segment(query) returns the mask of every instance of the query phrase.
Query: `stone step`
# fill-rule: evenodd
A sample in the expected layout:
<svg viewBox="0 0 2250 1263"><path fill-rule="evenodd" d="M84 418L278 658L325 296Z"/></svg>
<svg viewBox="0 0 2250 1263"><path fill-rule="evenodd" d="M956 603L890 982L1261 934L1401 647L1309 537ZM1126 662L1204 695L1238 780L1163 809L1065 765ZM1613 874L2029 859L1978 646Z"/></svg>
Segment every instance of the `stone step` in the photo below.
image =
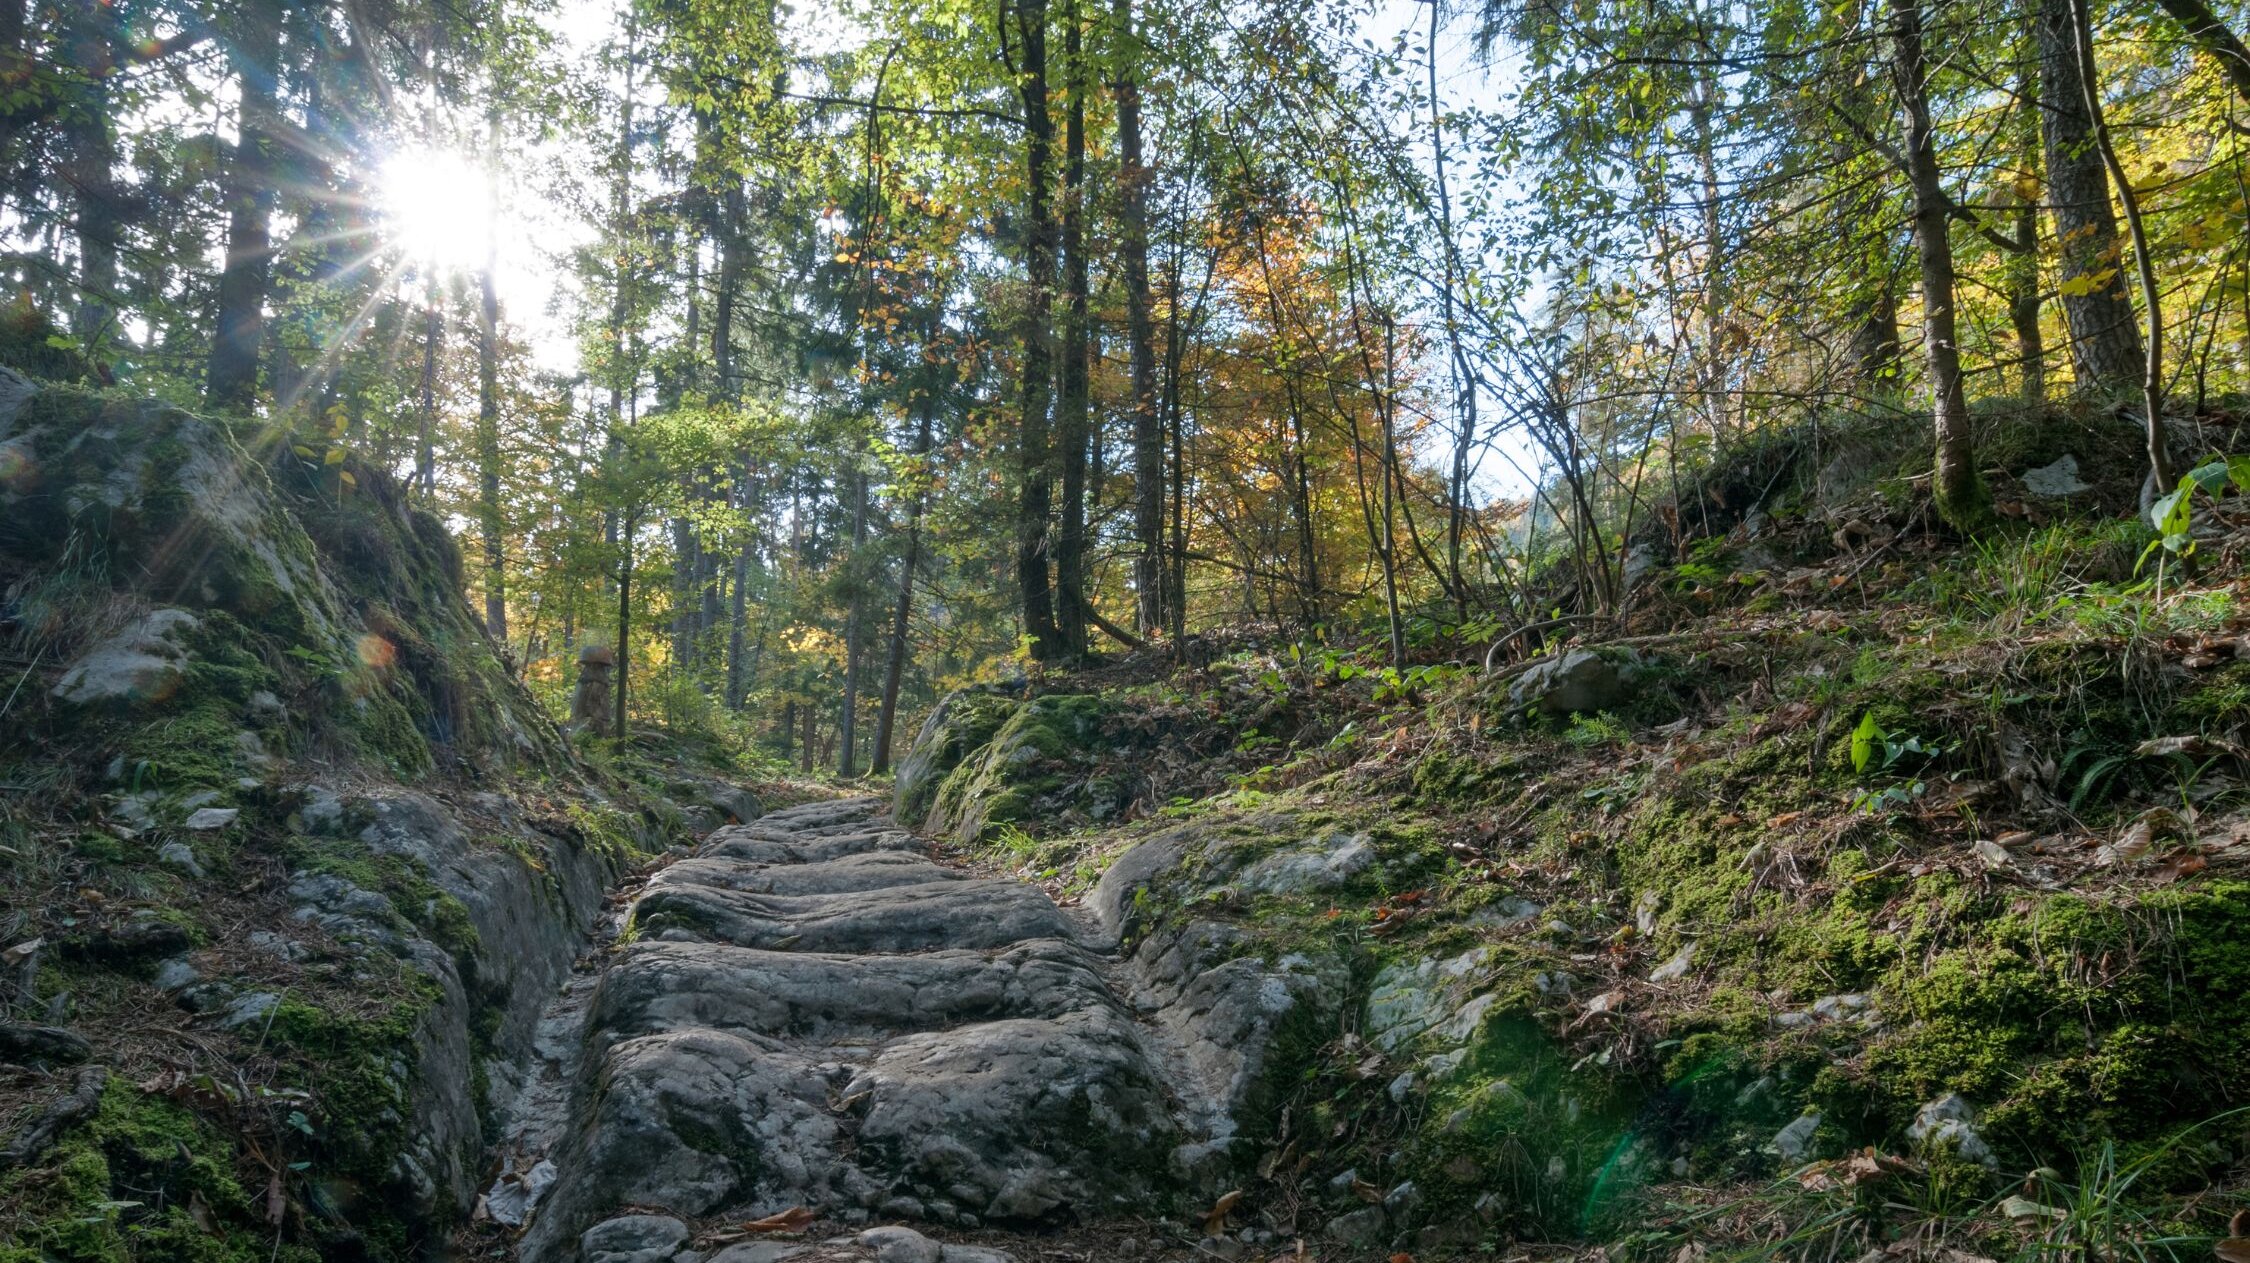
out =
<svg viewBox="0 0 2250 1263"><path fill-rule="evenodd" d="M825 1043L866 1040L1008 1018L1053 1018L1074 1011L1115 1005L1092 961L1072 943L1037 939L996 952L945 950L916 955L870 957L771 951L708 943L642 942L627 948L607 971L594 998L590 1026L599 1039L611 1043L644 1035L699 1028Z"/></svg>
<svg viewBox="0 0 2250 1263"><path fill-rule="evenodd" d="M697 856L674 863L657 874L649 884L651 890L682 886L699 886L750 893L791 895L841 893L960 880L968 876L958 870L944 868L915 853L904 851L873 851L810 863L772 863L721 856Z"/></svg>
<svg viewBox="0 0 2250 1263"><path fill-rule="evenodd" d="M1003 947L1032 939L1073 939L1071 924L1044 894L1032 887L1009 881L966 879L831 894L767 895L688 885L664 886L643 895L634 917L640 935L660 940L721 942L745 947L859 954L894 954L950 947L976 949Z"/></svg>

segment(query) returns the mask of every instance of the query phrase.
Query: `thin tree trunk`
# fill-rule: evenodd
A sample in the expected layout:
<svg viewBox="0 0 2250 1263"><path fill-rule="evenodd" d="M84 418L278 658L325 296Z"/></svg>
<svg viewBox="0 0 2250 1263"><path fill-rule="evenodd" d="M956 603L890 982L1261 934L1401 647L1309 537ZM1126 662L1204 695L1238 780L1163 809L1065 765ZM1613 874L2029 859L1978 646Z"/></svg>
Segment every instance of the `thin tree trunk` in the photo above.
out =
<svg viewBox="0 0 2250 1263"><path fill-rule="evenodd" d="M1052 405L1054 356L1051 310L1055 275L1055 249L1048 172L1054 128L1049 111L1046 46L1047 0L1013 0L1021 52L1020 80L1026 132L1025 255L1028 288L1022 327L1021 423L1018 438L1018 469L1021 482L1017 530L1016 569L1025 630L1035 660L1051 661L1062 652L1061 634L1055 618L1049 571L1048 529L1053 478L1049 412Z"/></svg>
<svg viewBox="0 0 2250 1263"><path fill-rule="evenodd" d="M114 335L120 225L115 172L117 156L108 81L115 57L112 7L97 0L83 0L72 8L68 32L73 63L87 73L82 99L60 115L65 147L64 171L74 205L79 261L78 292L71 314L71 330L84 350L99 357L101 346ZM22 9L18 0L7 0L4 9L13 10L19 46Z"/></svg>
<svg viewBox="0 0 2250 1263"><path fill-rule="evenodd" d="M871 771L877 775L889 771L897 705L908 653L915 580L920 560L922 522L929 493L923 468L931 447L933 416L935 409L934 389L926 386L920 404L914 453L917 483L911 506L887 658Z"/></svg>
<svg viewBox="0 0 2250 1263"><path fill-rule="evenodd" d="M2176 482L2163 418L2163 361L2164 335L2160 294L2137 193L2115 150L2100 99L2098 64L2092 45L2090 10L2085 0L2070 0L2084 107L2102 158L2116 187L2125 215L2146 322L2141 384L2149 475L2156 494L2161 494Z"/></svg>
<svg viewBox="0 0 2250 1263"><path fill-rule="evenodd" d="M1083 658L1088 648L1084 572L1086 448L1090 409L1088 307L1089 270L1084 241L1085 193L1085 100L1087 80L1078 5L1074 0L1066 8L1065 46L1068 104L1065 127L1065 168L1062 239L1065 310L1060 366L1061 388L1055 441L1061 464L1061 518L1054 555L1062 652L1073 661Z"/></svg>
<svg viewBox="0 0 2250 1263"><path fill-rule="evenodd" d="M2028 66L2017 75L2021 170L2016 191L2016 243L2020 248L2009 257L2006 276L2009 313L2019 358L2019 390L2026 403L2043 403L2046 398L2045 347L2041 319L2038 194L2042 184L2040 143L2042 110L2037 73ZM2037 54L2037 33L2028 31L2034 61Z"/></svg>
<svg viewBox="0 0 2250 1263"><path fill-rule="evenodd" d="M1920 263L1925 327L1925 345L1931 389L1936 458L1934 495L1939 516L1956 529L1971 533L1988 525L1991 515L1990 499L1974 460L1957 343L1954 270L1949 234L1949 207L1937 158L1928 99L1920 0L1890 0L1894 49L1894 76L1904 115L1909 174L1913 192L1914 234Z"/></svg>
<svg viewBox="0 0 2250 1263"><path fill-rule="evenodd" d="M2060 254L2059 291L2070 338L2073 367L2080 390L2115 391L2140 380L2145 354L2119 264L2121 253L2108 178L2087 105L2087 88L2080 60L2073 0L2040 0L2036 24L2040 62L2040 102L2048 195Z"/></svg>
<svg viewBox="0 0 2250 1263"><path fill-rule="evenodd" d="M615 733L621 743L627 738L628 688L630 664L630 641L633 558L632 536L637 526L637 515L627 514L621 524L620 553L618 567L616 629Z"/></svg>
<svg viewBox="0 0 2250 1263"><path fill-rule="evenodd" d="M1443 120L1440 106L1436 51L1442 6L1432 2L1427 57L1431 115L1431 136L1444 265L1442 319L1449 346L1449 365L1456 393L1456 433L1448 482L1447 569L1442 581L1454 597L1458 619L1467 622L1469 589L1461 565L1467 509L1470 456L1477 429L1477 402L1474 376L1464 349L1456 316L1454 291L1460 270L1447 178Z"/></svg>
<svg viewBox="0 0 2250 1263"><path fill-rule="evenodd" d="M865 549L869 511L869 500L864 451L851 476L854 495L849 554L846 561L852 589L846 615L844 681L838 731L838 776L848 779L857 775L855 740L861 661L863 655L865 576L858 571Z"/></svg>
<svg viewBox="0 0 2250 1263"><path fill-rule="evenodd" d="M487 254L480 278L480 308L478 356L479 410L476 436L479 468L479 512L485 567L485 621L487 630L499 644L508 639L503 517L500 496L500 463L498 376L498 301L496 283L499 184L497 172L501 119L496 111L490 116L487 155L488 171Z"/></svg>
<svg viewBox="0 0 2250 1263"><path fill-rule="evenodd" d="M1134 533L1139 549L1134 570L1137 627L1146 635L1163 627L1164 543L1163 421L1157 406L1155 343L1150 296L1146 199L1149 173L1143 164L1139 83L1136 75L1138 35L1133 28L1132 0L1113 0L1113 21L1117 75L1113 84L1120 152L1120 263L1126 302L1133 418L1131 438L1134 464Z"/></svg>
<svg viewBox="0 0 2250 1263"><path fill-rule="evenodd" d="M2191 42L2216 61L2230 84L2246 103L2250 103L2250 50L2203 0L2158 0L2159 6L2180 23Z"/></svg>
<svg viewBox="0 0 2250 1263"><path fill-rule="evenodd" d="M207 362L205 400L215 409L245 414L254 407L259 383L259 359L264 336L263 315L271 280L271 221L276 195L275 161L280 121L276 97L282 16L268 0L258 0L249 6L230 44L240 93L238 136L224 178L228 223L224 268L218 281L216 327Z"/></svg>
<svg viewBox="0 0 2250 1263"><path fill-rule="evenodd" d="M419 378L418 423L414 483L426 506L434 495L434 443L437 365L442 328L440 294L433 267L425 277L425 296L423 360Z"/></svg>

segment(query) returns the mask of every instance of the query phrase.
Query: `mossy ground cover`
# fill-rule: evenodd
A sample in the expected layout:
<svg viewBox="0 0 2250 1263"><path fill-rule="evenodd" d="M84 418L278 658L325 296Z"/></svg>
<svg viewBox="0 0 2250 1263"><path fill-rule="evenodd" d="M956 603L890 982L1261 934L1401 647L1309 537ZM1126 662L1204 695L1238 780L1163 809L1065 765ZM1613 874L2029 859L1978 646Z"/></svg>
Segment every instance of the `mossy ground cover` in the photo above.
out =
<svg viewBox="0 0 2250 1263"><path fill-rule="evenodd" d="M1969 544L1894 525L1888 538L1837 541L1808 517L1781 521L1748 558L1736 543L1692 553L1653 580L1656 602L1625 629L1655 666L1620 713L1537 722L1470 671L1433 669L1410 691L1320 652L1251 650L1169 681L1105 692L1115 711L1192 702L1199 690L1269 698L1278 741L1246 744L1236 724L1198 793L1135 800L1125 825L1018 816L969 849L1069 897L1134 842L1187 826L1209 847L1245 831L1274 844L1336 821L1376 836L1385 874L1312 898L1242 898L1224 889L1151 890L1135 916L1230 920L1271 953L1315 943L1348 953L1363 983L1388 966L1484 949L1482 1021L1449 1068L1394 1096L1417 1050L1374 1051L1353 1024L1299 1036L1258 1163L1264 1196L1315 1217L1344 1209L1322 1182L1345 1166L1382 1185L1413 1180L1426 1217L1470 1222L1481 1239L1605 1241L1636 1257L1669 1257L1685 1244L1858 1252L1914 1232L1992 1258L2084 1250L2103 1231L2183 1259L2205 1251L2244 1189L2250 1097L2250 732L2248 535L2222 511L2193 571L2157 590L2135 566L2151 532L2129 520L2031 505L2002 488L2014 526ZM996 759L997 738L963 752L939 793L951 816L1041 790L1056 768L1036 758ZM1908 1137L1922 1107L1956 1092L1970 1104L1989 1164ZM1105 758L1126 775L1150 757L1119 741ZM1778 1133L1815 1112L1804 1146L1777 1152ZM2009 1195L2046 1207L2022 1226L1998 1208Z"/></svg>

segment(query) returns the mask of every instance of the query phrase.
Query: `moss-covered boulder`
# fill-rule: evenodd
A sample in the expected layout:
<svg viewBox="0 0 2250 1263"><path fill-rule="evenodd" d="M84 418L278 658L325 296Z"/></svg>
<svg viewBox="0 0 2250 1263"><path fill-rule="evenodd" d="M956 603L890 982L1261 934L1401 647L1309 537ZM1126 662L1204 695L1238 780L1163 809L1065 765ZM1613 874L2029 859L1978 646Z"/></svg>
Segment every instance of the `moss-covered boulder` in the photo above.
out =
<svg viewBox="0 0 2250 1263"><path fill-rule="evenodd" d="M0 368L0 575L13 576L4 596L22 639L67 670L45 712L30 719L58 740L86 736L131 755L137 721L162 712L170 746L225 751L254 709L269 712L287 731L287 743L415 774L441 764L562 770L571 760L554 726L510 675L460 595L460 558L441 522L406 503L394 479L342 451L266 429L241 429L145 398L68 386L44 386ZM168 788L227 788L240 768L225 760L220 784Z"/></svg>
<svg viewBox="0 0 2250 1263"><path fill-rule="evenodd" d="M1130 803L1137 776L1129 757L1138 743L1114 722L1121 712L1114 701L1090 695L1048 695L1000 708L999 699L967 705L959 722L941 727L935 739L967 748L939 783L921 825L966 842L980 841L1003 826L1038 827L1070 822L1113 818ZM989 735L980 745L968 748L967 739L990 724ZM913 787L918 795L927 777L919 777Z"/></svg>
<svg viewBox="0 0 2250 1263"><path fill-rule="evenodd" d="M984 746L1020 705L1015 699L987 690L961 690L945 696L928 716L895 776L893 802L896 819L913 828L925 822L942 783L968 755Z"/></svg>

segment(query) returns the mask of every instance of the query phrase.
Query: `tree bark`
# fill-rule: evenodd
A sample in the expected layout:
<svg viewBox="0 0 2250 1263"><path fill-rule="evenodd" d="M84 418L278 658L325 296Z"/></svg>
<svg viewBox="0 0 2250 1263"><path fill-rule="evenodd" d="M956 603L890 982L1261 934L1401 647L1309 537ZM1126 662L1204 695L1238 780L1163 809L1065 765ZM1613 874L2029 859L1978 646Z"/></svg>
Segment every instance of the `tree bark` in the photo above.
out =
<svg viewBox="0 0 2250 1263"><path fill-rule="evenodd" d="M1137 626L1145 635L1163 627L1164 547L1163 427L1157 404L1155 341L1150 294L1146 197L1150 174L1143 161L1136 40L1131 0L1113 0L1113 20L1117 73L1113 86L1120 155L1120 266L1125 293L1130 366L1134 473L1134 533L1139 549L1134 570Z"/></svg>
<svg viewBox="0 0 2250 1263"><path fill-rule="evenodd" d="M2020 149L2021 174L2016 195L2016 243L2023 248L2010 255L2006 266L2007 300L2019 361L2019 392L2026 403L2043 403L2046 398L2045 347L2041 319L2038 192L2042 185L2040 143L2042 110L2037 73L2026 70L2017 76L2021 132Z"/></svg>
<svg viewBox="0 0 2250 1263"><path fill-rule="evenodd" d="M1090 408L1088 304L1089 270L1084 241L1085 123L1086 77L1078 3L1074 0L1066 7L1065 54L1069 102L1066 114L1062 244L1065 303L1060 372L1061 384L1055 447L1060 458L1061 518L1054 551L1062 654L1074 661L1082 659L1088 649L1084 575L1086 450Z"/></svg>
<svg viewBox="0 0 2250 1263"><path fill-rule="evenodd" d="M215 331L207 362L205 400L214 409L246 414L255 406L263 332L263 311L269 292L272 265L271 220L276 196L275 149L279 142L277 92L281 15L271 0L258 0L248 7L230 45L240 90L238 133L224 178L228 223L224 268L218 281Z"/></svg>
<svg viewBox="0 0 2250 1263"><path fill-rule="evenodd" d="M2060 254L2059 286L2078 387L2082 390L2115 391L2138 383L2145 355L2126 287L2108 177L2088 112L2072 0L2040 0L2036 24L2040 66L2040 101L2047 187Z"/></svg>
<svg viewBox="0 0 2250 1263"><path fill-rule="evenodd" d="M118 246L121 227L115 175L117 152L108 81L115 58L115 32L112 6L91 0L72 6L67 29L72 61L86 75L82 98L60 115L64 139L64 170L74 206L79 260L78 294L71 314L71 330L83 350L98 356L101 344L113 337L116 315L113 305L118 285ZM8 0L4 8L15 10L16 46L21 43L21 4Z"/></svg>
<svg viewBox="0 0 2250 1263"><path fill-rule="evenodd" d="M508 638L503 514L500 496L500 453L498 378L498 323L499 303L496 290L498 173L500 120L496 111L489 120L488 161L487 255L480 277L480 309L478 351L479 408L476 436L479 477L479 513L485 568L485 625L497 643L505 644Z"/></svg>
<svg viewBox="0 0 2250 1263"><path fill-rule="evenodd" d="M864 641L864 600L867 583L859 568L865 549L869 511L868 482L865 465L866 453L860 452L860 461L850 476L854 494L849 549L845 563L852 590L846 613L844 679L838 731L838 776L848 779L857 775L855 739L860 672Z"/></svg>
<svg viewBox="0 0 2250 1263"><path fill-rule="evenodd" d="M2230 84L2246 103L2250 103L2250 49L2216 14L2203 0L2158 0L2159 5L2181 25L2190 41L2216 61Z"/></svg>
<svg viewBox="0 0 2250 1263"><path fill-rule="evenodd" d="M2163 417L2163 357L2164 335L2160 292L2139 204L2139 196L2115 150L2100 100L2098 69L2092 43L2090 9L2085 0L2070 0L2074 40L2080 66L2084 108L2102 159L2116 186L2125 214L2146 321L2141 387L2143 397L2145 442L2153 494L2162 494L2175 480Z"/></svg>
<svg viewBox="0 0 2250 1263"><path fill-rule="evenodd" d="M928 495L927 483L918 481L910 512L896 604L892 624L871 771L878 774L889 771L897 704L908 652L915 579L920 560L922 522ZM925 477L923 466L931 447L933 416L935 409L934 389L926 387L921 398L914 450L917 479Z"/></svg>
<svg viewBox="0 0 2250 1263"><path fill-rule="evenodd" d="M637 516L628 514L621 524L620 550L617 577L615 696L615 736L620 743L627 739L628 692L630 661L630 639L633 556L632 536L637 526Z"/></svg>
<svg viewBox="0 0 2250 1263"><path fill-rule="evenodd" d="M1905 121L1906 158L1913 195L1913 222L1923 290L1925 353L1928 361L1936 454L1934 492L1938 515L1957 530L1971 533L1990 524L1991 502L1974 459L1957 343L1954 267L1949 235L1949 206L1937 157L1928 99L1920 0L1890 0L1894 54L1893 73Z"/></svg>
<svg viewBox="0 0 2250 1263"><path fill-rule="evenodd" d="M1064 651L1055 616L1049 570L1048 532L1053 479L1050 425L1054 355L1051 311L1055 272L1055 247L1049 184L1053 126L1049 110L1046 45L1047 0L1013 0L1021 58L1018 74L1026 130L1025 257L1028 289L1022 328L1021 424L1018 439L1019 500L1016 566L1024 626L1035 660L1051 661Z"/></svg>

